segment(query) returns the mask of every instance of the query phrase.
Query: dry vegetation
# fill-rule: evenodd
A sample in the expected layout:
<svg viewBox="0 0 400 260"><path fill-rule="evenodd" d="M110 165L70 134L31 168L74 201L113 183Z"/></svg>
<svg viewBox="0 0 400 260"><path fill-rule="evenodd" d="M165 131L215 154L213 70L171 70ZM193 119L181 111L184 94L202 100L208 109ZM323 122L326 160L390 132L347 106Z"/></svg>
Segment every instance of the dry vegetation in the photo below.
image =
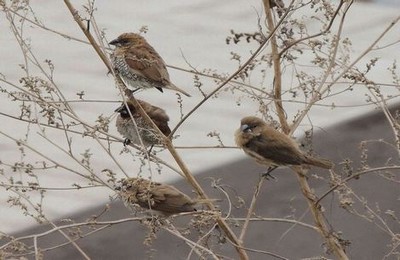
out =
<svg viewBox="0 0 400 260"><path fill-rule="evenodd" d="M58 225L48 218L45 205L47 192L62 188L47 186L42 173L56 169L64 174L76 175L78 181L64 185L66 190L95 189L109 189L114 195L110 200L116 199L114 188L118 180L131 176L119 163L121 154L142 162L138 173L149 171L162 173L163 169L169 168L184 178L200 199L208 199L207 195L173 145L173 140L164 137L164 147L157 147L149 154L141 147L134 145L121 149L123 138L109 132L109 125L114 123L113 119L99 114L95 124L86 122L74 108L73 101L66 98L58 83L54 82L53 73L57 68L48 56L44 62L36 56L34 45L25 34L25 26L33 27L63 36L72 42L83 44L89 49L94 48L104 64L114 77L121 97L125 99L124 84L110 66L109 55L110 51L103 29L97 27L94 0L85 6L87 14L78 13L70 0L65 0L65 11L70 12L87 39L83 41L46 27L35 14L28 1L1 1L2 23L7 22L25 59L24 64L15 70L23 70L25 75L17 81L10 80L1 70L0 87L2 98L7 98L13 109L1 109L0 116L15 119L15 126L24 130L21 136L0 128L1 139L12 140L19 155L15 161L5 161L0 157L0 188L8 193L7 204L40 223L52 226L46 232L19 237L2 233L0 247L0 259L33 257L41 260L47 251L72 243L85 259L91 258L75 241L111 226L127 222L148 227L150 233L142 239L150 248L159 230L163 229L184 241L193 250L187 259L196 254L199 258L224 259L211 243L224 243L236 249L236 259L248 259L247 252L255 251L277 259L288 259L284 256L252 247L251 242L246 242L245 235L251 221L280 221L284 223L302 225L318 232L325 241L325 251L321 250L320 258L331 257L338 259L348 259L345 248L352 242L346 240L346 230L341 235L331 226L320 203L329 193L338 197L340 205L350 214L355 214L381 227L392 238L392 244L387 247L386 259L400 255L398 208L381 212L367 203L368 199L361 197L353 191L350 180L376 173L390 182L399 184L398 167L388 159L387 164L374 167L368 165L368 142L362 143L361 156L364 166L354 169L350 161L336 162L337 167L324 177L331 188L324 194L317 196L310 187L307 173L310 169L295 167L290 168L297 177L298 183L313 219L313 223L305 223L300 219L281 219L255 218L253 214L260 191L266 179L261 177L254 191L252 201L245 202L246 219L240 222L230 219L229 213L218 211L218 201L209 200L204 211L190 215L191 228L184 230L174 225L175 216L167 219L157 218L148 219L147 215L141 214L111 221L98 221L98 216L88 216L87 221L79 222L69 219ZM386 27L378 38L370 39L370 45L357 57L351 57L351 39L341 37L348 10L352 7L354 1L284 1L286 5L271 7L269 1L263 0L264 12L259 18L258 32L238 32L233 29L226 38L227 50L235 46L243 48L256 44L258 48L251 51L251 57L244 57L231 51L232 60L238 64L238 69L229 76L209 69L201 70L177 68L193 76L193 86L199 91L195 94L204 98L186 114L174 128L173 135L187 119L196 115L197 110L222 90L228 90L239 103L245 97L260 105L257 114L272 122L285 133L291 135L307 118L310 109L330 99L331 108L335 109L334 100L350 93L354 87L367 89L369 93L365 102L366 107L376 106L382 110L391 126L396 141L388 145L400 154L398 114L392 114L388 108L388 102L397 96L385 94L380 88L384 84L400 91L398 71L396 61L388 68L393 77L385 82L375 82L368 77L377 64L377 59L373 59L364 64L360 62L365 56L377 47L381 40L399 22L400 16ZM106 168L100 171L90 163L97 154L91 148L96 147L120 170L116 172ZM37 239L59 231L66 239L66 243L50 248L43 248ZM42 152L42 144L50 146L62 153L64 158L52 157ZM216 85L212 91L204 91L205 78L212 78ZM85 151L78 151L75 147L80 137L88 147ZM318 29L309 29L305 22L306 18L318 23ZM289 115L284 108L289 105L296 106L297 114ZM305 72L300 64L312 64L314 73ZM220 149L223 144L219 137L222 133L210 133L211 137L219 139L220 146L207 149ZM165 161L157 156L161 153L170 153L172 161ZM222 181L211 183L225 196ZM392 217L397 225L388 225L385 220L387 216ZM237 235L231 228L239 222L241 230ZM205 239L213 235L220 237L213 240ZM107 206L103 214L114 209ZM72 167L67 162L74 162L78 167ZM198 235L195 240L189 233ZM305 17L296 13L310 14ZM288 77L293 81L287 85Z"/></svg>

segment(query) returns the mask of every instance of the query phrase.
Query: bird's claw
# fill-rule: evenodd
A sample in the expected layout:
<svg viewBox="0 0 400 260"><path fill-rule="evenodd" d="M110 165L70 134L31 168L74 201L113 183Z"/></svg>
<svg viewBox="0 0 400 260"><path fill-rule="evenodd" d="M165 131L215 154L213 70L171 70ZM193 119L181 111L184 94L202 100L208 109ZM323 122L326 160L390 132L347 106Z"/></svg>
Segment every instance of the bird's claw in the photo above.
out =
<svg viewBox="0 0 400 260"><path fill-rule="evenodd" d="M155 144L151 145L149 151L148 149L147 154L149 154L150 155L152 150L154 146L154 145Z"/></svg>
<svg viewBox="0 0 400 260"><path fill-rule="evenodd" d="M127 138L123 141L123 145L126 146L130 144L131 142L131 140Z"/></svg>
<svg viewBox="0 0 400 260"><path fill-rule="evenodd" d="M277 179L272 175L271 176L270 171L268 171L264 173L263 172L262 177L265 178L267 180L271 179L269 178L273 179Z"/></svg>
<svg viewBox="0 0 400 260"><path fill-rule="evenodd" d="M262 177L267 179L268 180L269 178L274 179L276 179L273 175L269 174L277 168L277 166L270 166L266 172L262 174Z"/></svg>

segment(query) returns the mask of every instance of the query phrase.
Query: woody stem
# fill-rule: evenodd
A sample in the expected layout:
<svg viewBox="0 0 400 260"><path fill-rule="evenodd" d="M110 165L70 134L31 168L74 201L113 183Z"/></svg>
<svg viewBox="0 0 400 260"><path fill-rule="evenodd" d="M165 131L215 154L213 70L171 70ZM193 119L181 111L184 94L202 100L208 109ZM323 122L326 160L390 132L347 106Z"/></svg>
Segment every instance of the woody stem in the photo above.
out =
<svg viewBox="0 0 400 260"><path fill-rule="evenodd" d="M205 200L205 203L210 210L215 210L215 206L208 198L206 194L200 185L193 176L179 155L169 139L165 136L163 134L150 118L140 105L136 99L131 94L131 99L135 107L148 124L157 131L159 136L163 137L163 140L165 145L175 160L182 171L186 179L192 186L196 191L201 198ZM108 58L100 48L91 34L87 29L79 17L77 10L72 5L69 0L64 0L65 3L76 21L104 63L111 72L112 70ZM221 229L222 229L233 244L240 257L240 259L245 260L249 259L246 252L243 248L240 242L234 233L226 222L222 217L218 216L216 221ZM124 85L124 83L116 73L117 81Z"/></svg>
<svg viewBox="0 0 400 260"><path fill-rule="evenodd" d="M325 240L330 250L340 259L348 259L348 258L343 248L338 239L329 229L326 222L320 205L317 203L318 199L309 186L304 171L301 167L293 167L293 169L296 174L303 195L306 199L313 216L315 222L320 234ZM282 77L280 63L281 62L275 35L271 39L271 45L272 57L274 68L274 95L275 105L280 122L282 130L285 134L289 134L291 130L287 122L284 108L282 102L282 95L281 91L282 83L281 79ZM270 30L276 29L273 19L269 0L263 0L264 7L268 29Z"/></svg>

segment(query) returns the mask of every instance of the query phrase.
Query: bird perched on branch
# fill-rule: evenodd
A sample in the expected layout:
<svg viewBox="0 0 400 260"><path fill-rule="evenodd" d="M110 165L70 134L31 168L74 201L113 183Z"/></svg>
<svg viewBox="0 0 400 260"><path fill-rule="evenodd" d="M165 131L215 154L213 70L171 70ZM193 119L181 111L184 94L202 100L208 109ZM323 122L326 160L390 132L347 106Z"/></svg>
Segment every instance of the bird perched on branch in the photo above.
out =
<svg viewBox="0 0 400 260"><path fill-rule="evenodd" d="M270 167L273 166L300 165L306 164L328 169L333 168L333 163L327 159L317 158L304 154L293 139L269 126L265 121L257 117L250 116L242 119L240 127L235 133L235 141L238 146L244 150L244 152L254 158L259 163Z"/></svg>
<svg viewBox="0 0 400 260"><path fill-rule="evenodd" d="M131 142L141 146L140 138L145 146L151 146L162 143L162 138L152 126L148 124L135 107L132 100L127 100L127 107L124 103L114 111L119 113L119 114L116 120L116 125L118 132L125 138L124 144L126 145ZM146 102L141 100L137 100L140 105L146 113L155 124L166 137L171 133L171 131L168 125L169 118L165 111L158 107L152 105ZM135 124L132 120L132 117L135 121Z"/></svg>
<svg viewBox="0 0 400 260"><path fill-rule="evenodd" d="M127 88L132 87L134 91L140 88L156 88L163 93L163 88L177 91L189 97L189 94L176 86L171 81L165 63L161 57L149 43L141 36L135 33L123 33L116 39L111 41L109 44L117 46L111 56L112 63L115 69L128 85Z"/></svg>
<svg viewBox="0 0 400 260"><path fill-rule="evenodd" d="M116 187L125 205L132 210L133 205L138 205L143 208L158 211L166 215L170 215L185 212L191 212L196 211L194 206L198 203L202 203L200 201L194 200L171 185L163 184L140 178L129 178L121 181L121 186Z"/></svg>

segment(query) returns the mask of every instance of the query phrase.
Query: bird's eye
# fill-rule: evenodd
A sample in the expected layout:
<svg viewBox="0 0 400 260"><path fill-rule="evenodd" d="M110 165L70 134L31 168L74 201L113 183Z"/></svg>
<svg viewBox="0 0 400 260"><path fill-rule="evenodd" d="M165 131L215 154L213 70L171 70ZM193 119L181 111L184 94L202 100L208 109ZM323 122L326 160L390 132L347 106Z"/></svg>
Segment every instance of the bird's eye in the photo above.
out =
<svg viewBox="0 0 400 260"><path fill-rule="evenodd" d="M130 42L126 39L121 39L120 41L119 39L119 44L123 46L126 45L128 44L126 43Z"/></svg>

